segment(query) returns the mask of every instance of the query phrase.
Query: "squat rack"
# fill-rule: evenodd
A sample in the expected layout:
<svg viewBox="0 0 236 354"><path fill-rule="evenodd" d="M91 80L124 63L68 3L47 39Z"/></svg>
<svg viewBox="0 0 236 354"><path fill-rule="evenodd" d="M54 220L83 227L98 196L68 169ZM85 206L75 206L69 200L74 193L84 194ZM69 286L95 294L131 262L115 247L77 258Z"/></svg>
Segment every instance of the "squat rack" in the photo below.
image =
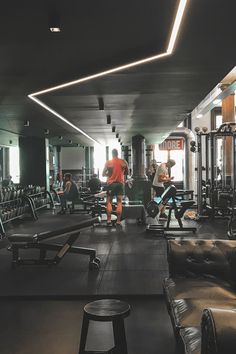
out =
<svg viewBox="0 0 236 354"><path fill-rule="evenodd" d="M225 194L230 194L232 196L236 188L236 122L228 122L222 124L218 129L207 133L207 129L203 128L200 132L200 128L196 128L196 141L191 144L191 152L197 151L197 207L198 217L201 218L205 213L206 209L209 211L212 218L219 216L224 216L224 206L219 206L219 198ZM228 137L232 138L232 148L231 152L232 156L232 175L227 177L224 149ZM221 145L217 144L220 138L222 141ZM218 214L220 209L221 215ZM205 177L203 180L203 172ZM223 204L226 206L227 202Z"/></svg>

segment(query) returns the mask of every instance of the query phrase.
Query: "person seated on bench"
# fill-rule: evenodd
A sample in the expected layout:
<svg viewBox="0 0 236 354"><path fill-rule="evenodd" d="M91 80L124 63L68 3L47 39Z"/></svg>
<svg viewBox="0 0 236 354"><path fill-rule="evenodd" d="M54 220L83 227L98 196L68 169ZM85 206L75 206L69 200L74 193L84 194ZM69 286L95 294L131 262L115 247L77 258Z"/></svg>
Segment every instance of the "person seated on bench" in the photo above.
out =
<svg viewBox="0 0 236 354"><path fill-rule="evenodd" d="M89 187L91 193L94 194L95 194L101 191L101 182L97 175L98 174L93 174L91 178L88 183L88 187Z"/></svg>
<svg viewBox="0 0 236 354"><path fill-rule="evenodd" d="M108 160L105 164L102 175L107 177L107 189L106 187L107 193L107 224L110 225L112 224L111 220L112 208L112 200L115 195L117 199L117 204L116 211L117 219L116 224L119 225L121 224L122 206L122 199L124 192L124 175L128 173L128 164L125 160L118 158L118 153L117 149L112 149L112 160Z"/></svg>
<svg viewBox="0 0 236 354"><path fill-rule="evenodd" d="M164 184L164 183L169 182L175 177L169 177L169 170L176 164L174 160L173 159L169 159L166 163L161 163L156 169L155 175L153 180L152 187L156 193L156 197L160 197L163 193L165 189ZM160 218L165 219L169 218L168 217L165 213L165 206L163 206L163 207L160 211Z"/></svg>
<svg viewBox="0 0 236 354"><path fill-rule="evenodd" d="M72 179L72 175L70 173L66 173L64 176L63 192L60 194L59 194L61 205L61 212L60 210L59 214L65 214L66 212L66 205L67 201L74 201L79 198L79 193L77 187L75 183Z"/></svg>

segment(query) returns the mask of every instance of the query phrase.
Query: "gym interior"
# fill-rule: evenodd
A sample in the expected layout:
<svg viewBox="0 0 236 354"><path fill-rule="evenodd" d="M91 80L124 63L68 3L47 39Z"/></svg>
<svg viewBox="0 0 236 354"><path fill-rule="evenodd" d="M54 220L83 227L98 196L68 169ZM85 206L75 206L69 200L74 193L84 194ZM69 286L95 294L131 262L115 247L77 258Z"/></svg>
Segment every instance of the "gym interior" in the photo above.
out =
<svg viewBox="0 0 236 354"><path fill-rule="evenodd" d="M0 114L0 354L80 354L91 353L142 354L234 354L236 346L236 181L236 122L235 107L236 75L235 18L232 1L160 0L117 2L108 1L94 2L51 0L38 2L25 0L1 3L0 21L1 35L0 85L1 89ZM103 172L105 164L112 159L113 148L128 165L123 187L121 226L117 222L117 200L113 197L111 223L107 223L107 179ZM164 192L157 196L153 187L153 178L161 165L174 160L175 166L167 168L168 183L164 183ZM67 199L62 213L62 199L65 194L65 174L69 174L79 194L73 200ZM99 187L93 192L90 182L93 177L99 179ZM161 218L164 208L166 219Z"/></svg>

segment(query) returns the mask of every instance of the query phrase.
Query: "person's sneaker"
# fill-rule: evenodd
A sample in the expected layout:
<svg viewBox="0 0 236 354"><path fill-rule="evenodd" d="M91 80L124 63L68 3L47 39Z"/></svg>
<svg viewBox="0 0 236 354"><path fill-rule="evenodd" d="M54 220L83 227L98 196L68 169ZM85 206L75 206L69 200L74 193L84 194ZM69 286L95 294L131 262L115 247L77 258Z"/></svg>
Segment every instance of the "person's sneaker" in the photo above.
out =
<svg viewBox="0 0 236 354"><path fill-rule="evenodd" d="M169 217L164 213L159 215L161 216L158 218L163 219L167 219Z"/></svg>
<svg viewBox="0 0 236 354"><path fill-rule="evenodd" d="M112 227L112 222L111 221L107 221L107 225L108 227Z"/></svg>

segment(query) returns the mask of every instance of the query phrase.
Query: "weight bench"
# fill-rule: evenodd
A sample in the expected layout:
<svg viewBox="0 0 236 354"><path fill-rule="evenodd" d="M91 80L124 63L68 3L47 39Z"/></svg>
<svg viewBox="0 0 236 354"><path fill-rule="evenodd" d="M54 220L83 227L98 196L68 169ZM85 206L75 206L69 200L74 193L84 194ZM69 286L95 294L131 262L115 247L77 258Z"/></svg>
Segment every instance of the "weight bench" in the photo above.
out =
<svg viewBox="0 0 236 354"><path fill-rule="evenodd" d="M183 232L187 231L196 232L196 227L188 227L184 226L181 219L188 208L192 207L195 202L192 200L183 200L179 201L178 199L181 195L180 191L178 194L176 188L173 184L166 189L162 195L159 203L157 203L153 200L148 204L147 209L148 216L153 217L151 218L156 218L160 210L164 206L171 200L169 208L168 218L167 219L166 224L149 224L146 229L149 232L159 232L163 234L166 231L178 231ZM170 226L172 211L174 211L174 216L178 222L179 226Z"/></svg>
<svg viewBox="0 0 236 354"><path fill-rule="evenodd" d="M100 221L98 217L84 220L75 225L64 227L58 230L48 231L36 234L13 234L8 236L8 240L11 244L9 250L12 251L12 266L14 267L20 265L57 265L67 253L73 253L87 255L90 257L89 266L89 270L99 269L100 260L96 256L96 249L72 246L78 238L81 231L91 227ZM21 259L19 256L19 249L39 249L39 259ZM64 237L62 236L67 236L65 241L61 243L45 243L50 240ZM52 258L46 258L47 251L56 251L56 255Z"/></svg>

